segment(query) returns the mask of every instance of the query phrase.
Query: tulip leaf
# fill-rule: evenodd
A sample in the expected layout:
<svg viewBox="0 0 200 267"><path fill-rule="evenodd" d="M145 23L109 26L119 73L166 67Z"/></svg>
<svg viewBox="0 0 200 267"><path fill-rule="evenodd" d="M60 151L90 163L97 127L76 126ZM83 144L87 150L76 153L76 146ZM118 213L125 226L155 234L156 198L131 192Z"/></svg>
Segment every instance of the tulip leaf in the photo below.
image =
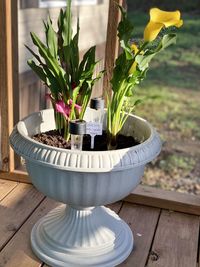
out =
<svg viewBox="0 0 200 267"><path fill-rule="evenodd" d="M81 73L84 71L82 70L90 69L91 65L91 64L95 62L95 54L96 46L91 47L86 53L85 53L81 62L79 66L79 76L81 76Z"/></svg>
<svg viewBox="0 0 200 267"><path fill-rule="evenodd" d="M63 18L62 32L63 42L63 46L68 46L70 43L72 36L72 27L71 23L72 19L71 16L72 18L71 11L71 0L68 0L67 3L67 7L64 13Z"/></svg>
<svg viewBox="0 0 200 267"><path fill-rule="evenodd" d="M31 36L34 44L38 47L38 51L45 61L48 67L57 78L59 82L59 84L63 91L65 90L65 86L64 71L59 65L57 60L53 57L49 51L48 47L45 46L40 40L35 33L31 33Z"/></svg>
<svg viewBox="0 0 200 267"><path fill-rule="evenodd" d="M25 46L29 51L38 61L39 62L41 63L39 64L43 64L42 61L38 55L30 48L26 45Z"/></svg>
<svg viewBox="0 0 200 267"><path fill-rule="evenodd" d="M38 50L40 54L43 58L45 61L47 65L55 74L59 74L59 71L57 67L59 67L56 65L58 65L53 57L49 51L48 47L45 46L42 42L37 36L35 33L31 33L31 37L33 42L38 48Z"/></svg>
<svg viewBox="0 0 200 267"><path fill-rule="evenodd" d="M46 35L46 42L48 47L51 54L54 58L57 58L57 52L58 48L57 41L57 36L52 26L52 22L49 16L48 18L45 29Z"/></svg>
<svg viewBox="0 0 200 267"><path fill-rule="evenodd" d="M66 69L65 66L66 68L65 64L66 65L64 61L64 55L63 42L62 31L63 27L64 13L62 9L60 9L60 12L57 23L58 27L57 37L58 39L58 55L60 60L61 66L65 69Z"/></svg>
<svg viewBox="0 0 200 267"><path fill-rule="evenodd" d="M60 91L59 88L60 88L59 84L57 80L52 74L48 74L48 79L50 84L49 87L51 91L53 97L57 102L58 98L58 91Z"/></svg>
<svg viewBox="0 0 200 267"><path fill-rule="evenodd" d="M48 83L47 79L46 74L43 69L43 68L37 65L34 61L34 60L31 59L27 61L28 64L31 68L39 77L44 83L48 85Z"/></svg>
<svg viewBox="0 0 200 267"><path fill-rule="evenodd" d="M60 11L57 22L58 27L58 31L63 28L64 13L62 8L61 7Z"/></svg>
<svg viewBox="0 0 200 267"><path fill-rule="evenodd" d="M78 79L77 74L78 76L79 59L79 49L78 45L79 37L79 29L80 31L79 24L79 20L78 18L77 25L77 30L76 34L73 38L72 42L71 43L71 49L72 53L73 63L74 71L73 69L74 74L73 77L74 75L74 80L77 80Z"/></svg>

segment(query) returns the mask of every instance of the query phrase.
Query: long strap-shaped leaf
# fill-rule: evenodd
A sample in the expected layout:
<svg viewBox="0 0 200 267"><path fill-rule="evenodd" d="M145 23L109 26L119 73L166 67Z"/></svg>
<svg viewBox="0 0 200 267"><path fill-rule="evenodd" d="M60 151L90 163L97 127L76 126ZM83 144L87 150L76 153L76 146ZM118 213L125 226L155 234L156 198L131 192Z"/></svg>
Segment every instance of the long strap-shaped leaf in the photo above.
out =
<svg viewBox="0 0 200 267"><path fill-rule="evenodd" d="M49 85L48 80L46 74L43 69L43 68L37 65L34 61L34 60L31 59L27 61L28 64L32 69L39 77L46 85Z"/></svg>
<svg viewBox="0 0 200 267"><path fill-rule="evenodd" d="M63 46L67 46L69 45L72 38L72 29L71 20L72 22L71 15L71 0L67 0L67 7L65 13L64 11L63 26L63 30L62 34L63 40Z"/></svg>
<svg viewBox="0 0 200 267"><path fill-rule="evenodd" d="M49 49L49 51L54 58L57 58L57 52L58 48L57 35L52 26L52 22L49 16L48 18L45 29L46 35L46 42Z"/></svg>
<svg viewBox="0 0 200 267"><path fill-rule="evenodd" d="M40 40L35 33L31 33L31 37L33 41L33 42L38 48L40 55L42 56L46 63L48 67L58 80L60 86L63 91L66 89L64 75L65 74L63 69L59 66L58 62L51 54L48 49Z"/></svg>

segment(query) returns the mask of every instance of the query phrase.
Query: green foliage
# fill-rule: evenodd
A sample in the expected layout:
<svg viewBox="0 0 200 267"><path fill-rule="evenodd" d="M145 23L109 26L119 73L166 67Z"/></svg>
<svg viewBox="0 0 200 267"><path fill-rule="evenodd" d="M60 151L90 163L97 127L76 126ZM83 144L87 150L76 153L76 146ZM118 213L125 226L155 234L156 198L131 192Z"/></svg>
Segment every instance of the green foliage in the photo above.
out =
<svg viewBox="0 0 200 267"><path fill-rule="evenodd" d="M28 60L28 64L32 69L50 90L50 97L55 113L56 126L59 131L64 133L66 139L69 139L68 128L68 121L74 119L83 118L87 106L91 95L93 86L95 83L101 76L103 72L99 73L95 79L93 76L97 62L95 59L95 46L89 49L85 54L81 62L79 62L79 48L78 44L79 40L79 19L77 22L77 30L74 36L72 34L72 25L71 0L67 0L67 6L66 10L60 10L60 12L57 23L58 27L58 31L56 32L53 27L51 18L49 16L46 22L43 22L46 39L44 44L35 33L31 33L32 42L37 47L38 53L35 53L33 50L26 46L26 47L33 55L34 59ZM59 103L63 108L63 113L59 113L57 106ZM69 114L66 112L70 109ZM79 105L80 109L77 108Z"/></svg>
<svg viewBox="0 0 200 267"><path fill-rule="evenodd" d="M145 12L145 13L151 8L156 6L157 7L164 10L168 10L170 11L179 9L181 12L186 12L197 11L199 10L200 4L199 0L194 0L190 1L186 0L173 1L165 0L159 1L161 0L133 0L127 0L128 10L132 10L136 11Z"/></svg>
<svg viewBox="0 0 200 267"><path fill-rule="evenodd" d="M159 162L159 167L165 171L168 172L172 172L178 168L189 172L194 168L195 164L195 160L190 157L182 156L183 155L179 155L173 154L175 155L170 155L165 159L164 159Z"/></svg>
<svg viewBox="0 0 200 267"><path fill-rule="evenodd" d="M195 187L198 183L199 163L199 149L198 149L200 137L200 111L199 107L200 91L199 83L200 63L200 51L199 46L200 30L200 15L192 13L183 13L184 27L180 28L177 40L178 45L169 47L151 62L151 68L148 72L148 79L144 80L137 89L136 96L142 99L148 97L150 98L145 101L141 105L137 107L137 115L141 116L151 122L159 131L162 135L164 140L167 140L162 152L154 166L150 165L147 171L145 183L149 185L159 185L159 187L170 189L174 188L179 191L179 185L182 183L181 189L187 190L189 180ZM136 12L129 9L129 17L136 26L137 36L140 36L140 32L147 22L146 12ZM187 168L180 168L179 159L175 160L171 159L171 155L181 156L187 165ZM150 99L154 96L158 97L155 99ZM192 161L196 161L195 167Z"/></svg>
<svg viewBox="0 0 200 267"><path fill-rule="evenodd" d="M165 49L169 46L176 43L176 34L172 33L170 34L168 34L164 35L160 42L156 45L158 46L154 46L154 49L145 49L147 50L143 53L145 54L139 54L135 57L135 61L138 63L138 67L142 70L146 70L148 67L148 65L156 54Z"/></svg>
<svg viewBox="0 0 200 267"><path fill-rule="evenodd" d="M184 26L180 30L178 38L178 46L171 46L169 50L168 48L151 62L151 70L148 71L148 78L137 87L136 94L139 99L150 98L137 108L137 114L152 122L154 126L158 128L164 135L164 139L170 139L172 134L175 140L184 140L187 144L192 138L195 140L200 140L199 119L200 117L199 102L200 93L199 88L200 56L199 45L200 31L199 33L200 19L198 15L188 14L183 14ZM139 25L139 29L144 28L146 15L145 13L130 12L129 17L133 23ZM153 96L160 96L155 99L152 99Z"/></svg>
<svg viewBox="0 0 200 267"><path fill-rule="evenodd" d="M116 60L111 81L113 94L112 98L108 100L107 130L110 141L108 145L109 149L114 149L117 145L117 136L122 128L129 114L133 111L136 106L141 103L141 99L133 99L135 86L139 84L146 76L151 60L168 47L176 42L176 34L174 33L172 28L162 32L157 36L155 40L151 41L138 40L132 43L133 25L123 8L119 7L121 11L122 18L118 26L118 35L120 42L122 52Z"/></svg>

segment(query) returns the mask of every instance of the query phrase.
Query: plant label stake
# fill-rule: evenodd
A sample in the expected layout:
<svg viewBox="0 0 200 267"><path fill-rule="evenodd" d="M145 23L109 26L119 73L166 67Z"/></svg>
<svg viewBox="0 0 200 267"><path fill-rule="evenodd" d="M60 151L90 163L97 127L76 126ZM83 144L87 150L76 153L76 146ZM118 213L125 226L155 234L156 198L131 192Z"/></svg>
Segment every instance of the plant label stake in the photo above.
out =
<svg viewBox="0 0 200 267"><path fill-rule="evenodd" d="M102 130L104 111L104 101L102 98L98 97L96 98L92 98L90 104L90 108L94 109L92 121L87 123L86 128L86 133L90 135L91 137L91 149L94 149L94 139L96 135L102 135Z"/></svg>
<svg viewBox="0 0 200 267"><path fill-rule="evenodd" d="M82 150L83 140L83 136L86 132L86 122L83 120L73 120L69 122L69 132L71 135L71 150Z"/></svg>
<svg viewBox="0 0 200 267"><path fill-rule="evenodd" d="M102 123L94 122L88 122L86 125L86 134L89 134L91 137L91 149L94 149L94 139L96 135L102 135Z"/></svg>

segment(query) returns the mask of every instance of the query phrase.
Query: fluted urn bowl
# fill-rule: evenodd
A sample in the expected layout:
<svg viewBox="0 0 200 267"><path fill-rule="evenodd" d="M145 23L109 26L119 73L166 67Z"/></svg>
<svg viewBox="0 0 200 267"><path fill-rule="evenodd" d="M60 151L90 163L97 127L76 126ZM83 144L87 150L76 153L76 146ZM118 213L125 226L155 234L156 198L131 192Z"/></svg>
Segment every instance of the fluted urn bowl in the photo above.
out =
<svg viewBox="0 0 200 267"><path fill-rule="evenodd" d="M133 136L138 140L140 144L129 148L110 151L74 151L66 149L52 147L38 142L30 138L35 134L55 129L54 114L52 109L34 113L19 122L15 127L10 137L10 142L15 152L25 159L27 170L35 187L45 195L67 205L63 205L53 210L40 220L36 224L32 230L31 237L31 241L32 249L38 257L51 266L68 267L80 266L85 267L112 267L117 265L126 259L132 250L134 241L132 233L128 225L122 220L111 210L102 206L122 199L128 195L139 183L143 174L145 165L152 160L159 154L161 147L161 142L159 136L150 124L146 121L138 117L130 115L122 131L123 134ZM88 108L85 115L85 121L92 121L93 111Z"/></svg>

